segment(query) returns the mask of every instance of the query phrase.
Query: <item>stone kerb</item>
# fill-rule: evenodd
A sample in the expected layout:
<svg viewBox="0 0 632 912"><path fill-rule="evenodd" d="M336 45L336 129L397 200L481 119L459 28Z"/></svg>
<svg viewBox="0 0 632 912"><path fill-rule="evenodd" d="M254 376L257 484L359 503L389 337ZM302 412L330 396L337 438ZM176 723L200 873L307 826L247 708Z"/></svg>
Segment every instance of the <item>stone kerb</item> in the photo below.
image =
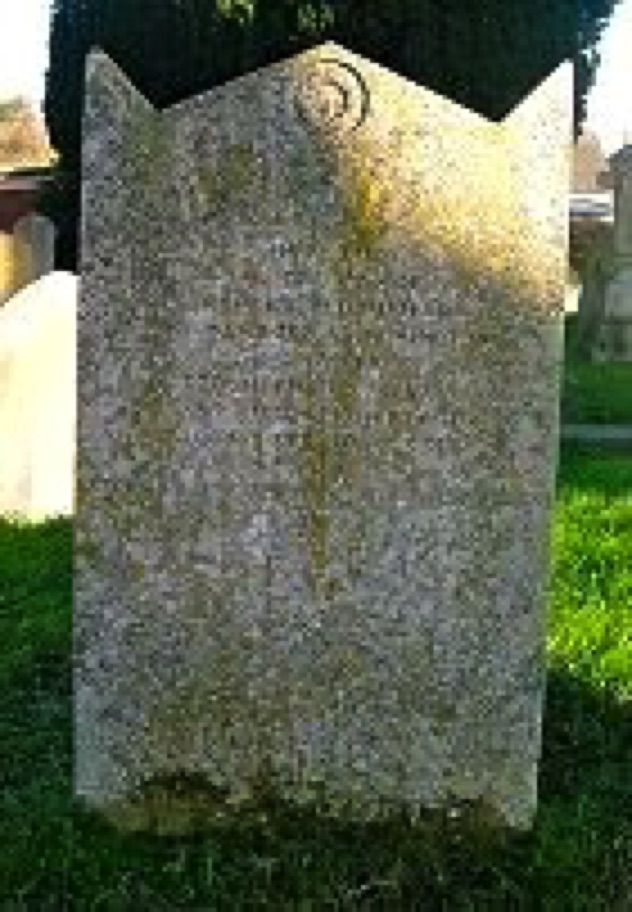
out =
<svg viewBox="0 0 632 912"><path fill-rule="evenodd" d="M123 828L187 829L221 803L246 801L261 781L272 782L280 799L309 803L322 791L332 813L361 818L471 803L484 819L528 828L535 812L541 722L548 532L556 469L561 322L568 260L566 188L569 184L573 68L565 63L498 125L329 42L158 113L103 53L93 51L88 62L83 167L82 281L78 328L78 428L75 554L75 793ZM192 778L207 785L193 798L176 787ZM167 794L159 820L155 796Z"/></svg>

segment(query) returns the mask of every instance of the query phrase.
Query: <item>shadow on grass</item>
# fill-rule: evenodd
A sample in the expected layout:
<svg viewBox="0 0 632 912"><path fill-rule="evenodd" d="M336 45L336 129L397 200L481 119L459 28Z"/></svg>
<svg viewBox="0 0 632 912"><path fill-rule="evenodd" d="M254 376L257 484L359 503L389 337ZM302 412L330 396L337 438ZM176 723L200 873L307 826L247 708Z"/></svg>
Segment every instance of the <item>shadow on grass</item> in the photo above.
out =
<svg viewBox="0 0 632 912"><path fill-rule="evenodd" d="M611 498L624 497L632 492L632 450L628 452L614 447L593 442L561 441L559 453L559 466L557 478L557 491L566 490L583 493L601 493Z"/></svg>
<svg viewBox="0 0 632 912"><path fill-rule="evenodd" d="M592 362L578 356L576 348L577 326L577 314L565 316L565 361L560 393L562 422L566 424L593 424L632 425L632 362Z"/></svg>
<svg viewBox="0 0 632 912"><path fill-rule="evenodd" d="M307 812L267 808L267 821L260 820L264 805L250 818L215 826L196 838L182 839L116 835L95 816L82 811L77 819L81 855L74 860L87 895L104 887L104 868L120 901L126 895L130 909L150 900L155 908L226 909L262 908L472 910L490 909L607 910L622 912L630 908L632 859L632 787L628 776L627 753L632 740L630 708L619 705L606 694L596 694L567 674L553 670L549 678L540 779L540 806L535 827L530 834L510 837L500 842L446 823L416 829L404 823L361 825L345 825Z"/></svg>
<svg viewBox="0 0 632 912"><path fill-rule="evenodd" d="M120 834L72 799L72 705L71 676L72 520L58 520L40 527L7 530L0 522L0 742L3 748L0 808L0 908L10 910L103 910L139 912L259 909L544 910L604 910L624 912L632 908L632 710L607 691L598 692L583 682L580 669L552 668L549 673L539 782L540 800L536 824L530 833L497 841L485 831L470 833L448 820L428 822L424 830L405 823L346 825L308 812L261 803L247 814L214 824L197 837L173 838ZM614 496L631 491L632 464L621 459L588 460L571 446L563 457L558 484L581 490L602 490Z"/></svg>
<svg viewBox="0 0 632 912"><path fill-rule="evenodd" d="M48 670L49 693L16 687L9 698L23 708L14 722L14 742L24 761L13 768L12 803L3 798L3 901L21 896L24 909L193 910L264 908L466 910L470 909L627 910L632 892L632 786L629 775L629 746L632 742L630 707L618 705L606 694L596 694L566 673L552 671L549 677L540 778L540 807L533 832L498 842L482 833L471 834L446 822L424 830L404 824L345 825L308 812L260 804L247 815L215 824L196 837L173 838L120 834L71 799L70 701L67 669Z"/></svg>
<svg viewBox="0 0 632 912"><path fill-rule="evenodd" d="M43 524L16 526L2 519L0 523L0 731L2 788L0 792L0 908L4 910L59 910L72 907L63 905L63 897L68 894L72 826L70 785L72 769L71 658L72 555L72 520L58 519Z"/></svg>

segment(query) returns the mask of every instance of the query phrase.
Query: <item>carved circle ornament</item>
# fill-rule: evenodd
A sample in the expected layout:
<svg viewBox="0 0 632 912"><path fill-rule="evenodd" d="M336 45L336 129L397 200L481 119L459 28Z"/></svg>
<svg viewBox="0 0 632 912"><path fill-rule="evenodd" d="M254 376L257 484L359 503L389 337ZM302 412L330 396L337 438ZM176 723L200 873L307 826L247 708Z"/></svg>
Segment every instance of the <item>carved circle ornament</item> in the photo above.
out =
<svg viewBox="0 0 632 912"><path fill-rule="evenodd" d="M346 135L355 131L365 122L370 106L370 95L363 77L351 64L331 58L321 58L310 72L300 77L293 91L294 108L302 124L309 130L324 128L329 129L335 125Z"/></svg>

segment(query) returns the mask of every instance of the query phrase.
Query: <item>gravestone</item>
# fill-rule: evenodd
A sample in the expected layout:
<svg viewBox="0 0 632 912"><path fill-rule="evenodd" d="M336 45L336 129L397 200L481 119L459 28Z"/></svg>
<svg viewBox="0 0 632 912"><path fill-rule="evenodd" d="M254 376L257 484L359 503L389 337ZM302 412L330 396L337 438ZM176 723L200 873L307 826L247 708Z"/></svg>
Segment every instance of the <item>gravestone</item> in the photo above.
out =
<svg viewBox="0 0 632 912"><path fill-rule="evenodd" d="M564 308L565 314L573 314L577 312L578 306L578 300L581 293L581 286L576 284L568 283L566 290L565 303Z"/></svg>
<svg viewBox="0 0 632 912"><path fill-rule="evenodd" d="M528 829L535 813L543 692L548 539L556 470L562 320L567 266L567 199L573 68L566 62L498 125L330 42L158 112L103 53L94 50L88 60L83 152L82 284L78 326L78 431L75 560L75 794L121 827L177 832L270 788L281 800L309 804L321 796L331 814L357 819L469 807L482 819Z"/></svg>
<svg viewBox="0 0 632 912"><path fill-rule="evenodd" d="M593 361L632 361L632 145L627 145L609 158L610 170L599 176L600 187L614 190L614 219L613 248L603 295L603 311L592 352Z"/></svg>
<svg viewBox="0 0 632 912"><path fill-rule="evenodd" d="M54 270L55 226L49 218L36 213L31 213L17 221L10 235L3 235L1 240L0 263L0 306L21 290Z"/></svg>
<svg viewBox="0 0 632 912"><path fill-rule="evenodd" d="M25 245L29 252L31 281L35 281L39 278L53 271L55 260L55 238L56 230L54 224L48 217L35 213L31 213L18 221L14 227L13 233L16 243Z"/></svg>
<svg viewBox="0 0 632 912"><path fill-rule="evenodd" d="M571 221L571 251L575 243L578 269L581 275L582 287L578 299L578 310L577 329L574 354L581 360L592 360L596 340L599 335L605 309L606 290L610 274L613 254L613 225L609 222L582 218Z"/></svg>
<svg viewBox="0 0 632 912"><path fill-rule="evenodd" d="M12 297L0 312L0 516L38 522L51 516L72 514L74 506L75 425L76 415L76 321L78 278L70 273L54 272L33 283Z"/></svg>
<svg viewBox="0 0 632 912"><path fill-rule="evenodd" d="M16 271L13 236L11 232L0 230L0 308L13 295L16 278Z"/></svg>

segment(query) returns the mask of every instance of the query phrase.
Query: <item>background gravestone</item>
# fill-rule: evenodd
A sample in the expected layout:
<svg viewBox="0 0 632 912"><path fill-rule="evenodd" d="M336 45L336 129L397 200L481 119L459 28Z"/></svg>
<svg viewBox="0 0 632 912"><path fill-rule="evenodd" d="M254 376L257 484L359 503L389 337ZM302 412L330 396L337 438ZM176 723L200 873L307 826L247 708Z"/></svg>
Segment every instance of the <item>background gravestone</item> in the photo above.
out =
<svg viewBox="0 0 632 912"><path fill-rule="evenodd" d="M632 145L627 145L609 158L610 170L599 176L601 187L614 190L614 216L613 247L608 265L607 276L604 282L602 313L592 352L593 360L632 361Z"/></svg>
<svg viewBox="0 0 632 912"><path fill-rule="evenodd" d="M602 322L604 317L606 289L611 272L613 256L613 225L610 221L582 218L571 223L571 258L575 247L575 258L582 282L581 291L578 297L577 322L577 330L574 348L574 354L581 360L592 360L596 340L599 336Z"/></svg>
<svg viewBox="0 0 632 912"><path fill-rule="evenodd" d="M0 236L0 307L21 290L54 270L55 240L56 229L50 218L34 213L23 217L14 225L12 233Z"/></svg>
<svg viewBox="0 0 632 912"><path fill-rule="evenodd" d="M55 262L55 236L56 230L52 221L47 217L34 213L23 217L15 224L13 232L16 243L25 245L29 252L31 281L35 281L41 277L53 271Z"/></svg>
<svg viewBox="0 0 632 912"><path fill-rule="evenodd" d="M41 278L13 296L0 311L0 515L38 521L57 515L70 515L74 509L76 397L76 325L78 278L70 273L56 272Z"/></svg>
<svg viewBox="0 0 632 912"><path fill-rule="evenodd" d="M567 271L567 192L570 168L572 67L565 63L499 125L489 121L330 42L162 111L156 112L106 56L94 51L88 61L83 173L82 285L78 327L78 447L75 558L75 793L121 826L184 830L222 804L239 803L265 785L287 800L307 802L323 791L331 813L363 817L471 802L483 818L527 828L534 817L542 709L548 534L556 471L562 315Z"/></svg>

